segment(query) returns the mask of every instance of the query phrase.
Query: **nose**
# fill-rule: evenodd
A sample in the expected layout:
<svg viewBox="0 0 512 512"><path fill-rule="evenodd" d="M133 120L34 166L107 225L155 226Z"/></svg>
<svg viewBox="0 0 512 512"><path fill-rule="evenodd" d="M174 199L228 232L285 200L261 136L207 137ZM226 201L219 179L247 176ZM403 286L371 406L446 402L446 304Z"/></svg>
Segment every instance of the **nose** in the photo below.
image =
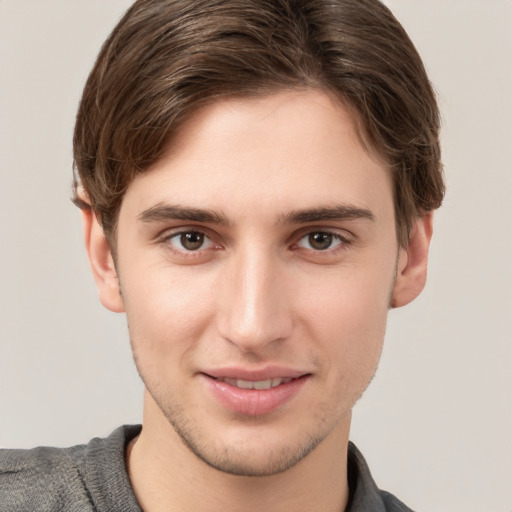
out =
<svg viewBox="0 0 512 512"><path fill-rule="evenodd" d="M222 281L219 285L218 331L221 337L238 346L241 351L257 353L263 351L268 345L288 338L291 332L293 323L291 303L288 291L291 283L286 281L286 270L270 250L268 254L263 251L248 250L231 258L221 277Z"/></svg>

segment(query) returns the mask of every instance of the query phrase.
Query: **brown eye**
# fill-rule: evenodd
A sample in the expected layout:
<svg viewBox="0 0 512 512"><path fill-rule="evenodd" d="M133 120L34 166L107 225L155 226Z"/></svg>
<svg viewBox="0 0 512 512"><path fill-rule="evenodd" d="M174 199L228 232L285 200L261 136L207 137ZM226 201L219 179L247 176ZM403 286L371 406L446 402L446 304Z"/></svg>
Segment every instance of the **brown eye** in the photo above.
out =
<svg viewBox="0 0 512 512"><path fill-rule="evenodd" d="M334 248L342 244L344 240L339 236L333 233L322 231L318 231L316 232L312 232L302 237L298 244L299 247L306 249L317 251L323 251Z"/></svg>
<svg viewBox="0 0 512 512"><path fill-rule="evenodd" d="M193 232L189 233L185 233L180 236L180 241L182 246L187 250L193 251L199 249L203 245L204 241L204 234L197 232Z"/></svg>
<svg viewBox="0 0 512 512"><path fill-rule="evenodd" d="M313 233L308 236L308 240L310 245L313 249L320 250L324 250L328 249L331 245L333 240L333 236L328 233L323 233Z"/></svg>
<svg viewBox="0 0 512 512"><path fill-rule="evenodd" d="M176 250L180 252L191 252L211 248L214 244L204 233L197 231L188 231L174 234L167 239L169 244Z"/></svg>

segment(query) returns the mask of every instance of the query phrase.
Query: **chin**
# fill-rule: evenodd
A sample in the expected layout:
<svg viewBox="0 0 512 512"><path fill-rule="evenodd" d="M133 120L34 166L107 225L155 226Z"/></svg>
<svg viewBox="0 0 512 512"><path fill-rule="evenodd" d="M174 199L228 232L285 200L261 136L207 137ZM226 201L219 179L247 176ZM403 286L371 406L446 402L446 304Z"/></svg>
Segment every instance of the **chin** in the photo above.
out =
<svg viewBox="0 0 512 512"><path fill-rule="evenodd" d="M270 426L245 424L230 428L228 433L221 425L206 425L206 422L196 421L190 421L176 408L160 408L167 422L177 435L183 444L199 459L210 467L227 474L242 476L261 477L275 475L289 470L302 460L324 440L328 433L315 436L309 435L299 429L294 431L289 428L283 429Z"/></svg>
<svg viewBox="0 0 512 512"><path fill-rule="evenodd" d="M207 446L203 443L195 443L178 433L182 439L195 456L212 468L218 471L236 476L257 477L265 477L282 473L292 468L301 461L317 446L321 439L308 441L299 446L281 446L276 449L259 446L248 448L229 445L224 448Z"/></svg>

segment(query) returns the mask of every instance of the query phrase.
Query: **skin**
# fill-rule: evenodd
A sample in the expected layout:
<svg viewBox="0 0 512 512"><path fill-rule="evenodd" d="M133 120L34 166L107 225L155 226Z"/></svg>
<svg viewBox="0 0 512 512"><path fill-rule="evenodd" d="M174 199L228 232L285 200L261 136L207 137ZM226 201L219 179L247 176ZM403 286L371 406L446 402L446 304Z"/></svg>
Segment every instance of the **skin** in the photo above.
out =
<svg viewBox="0 0 512 512"><path fill-rule="evenodd" d="M389 306L399 307L413 300L424 286L431 229L430 214L415 220L408 247L397 246L391 176L384 161L362 147L346 108L321 90L286 91L256 99L221 100L200 110L188 119L162 159L151 169L134 180L126 192L119 215L116 264L93 213L84 211L85 240L102 303L111 311L126 312L136 364L146 386L142 435L128 448L128 472L138 500L146 511L173 510L269 510L344 510L348 495L346 463L351 411L375 373L381 351ZM252 415L228 409L212 394L204 374L227 367L252 371L277 366L305 375L303 385L287 402L268 413ZM200 217L197 210L214 215Z"/></svg>

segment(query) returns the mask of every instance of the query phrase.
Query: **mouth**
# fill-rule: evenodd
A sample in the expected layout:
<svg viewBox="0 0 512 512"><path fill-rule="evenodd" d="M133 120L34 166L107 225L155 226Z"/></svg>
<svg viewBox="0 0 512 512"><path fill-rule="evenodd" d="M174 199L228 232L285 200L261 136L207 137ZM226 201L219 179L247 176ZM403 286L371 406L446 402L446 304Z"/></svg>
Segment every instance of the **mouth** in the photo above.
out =
<svg viewBox="0 0 512 512"><path fill-rule="evenodd" d="M223 377L215 379L217 380L238 388L240 389L257 390L267 390L290 382L294 379L290 377L280 377L263 380L253 381L225 377L221 378Z"/></svg>
<svg viewBox="0 0 512 512"><path fill-rule="evenodd" d="M300 395L302 389L307 383L312 374L289 370L283 370L275 369L258 372L246 372L239 370L222 370L203 373L203 381L217 404L233 412L247 416L256 416L268 414L280 409Z"/></svg>

